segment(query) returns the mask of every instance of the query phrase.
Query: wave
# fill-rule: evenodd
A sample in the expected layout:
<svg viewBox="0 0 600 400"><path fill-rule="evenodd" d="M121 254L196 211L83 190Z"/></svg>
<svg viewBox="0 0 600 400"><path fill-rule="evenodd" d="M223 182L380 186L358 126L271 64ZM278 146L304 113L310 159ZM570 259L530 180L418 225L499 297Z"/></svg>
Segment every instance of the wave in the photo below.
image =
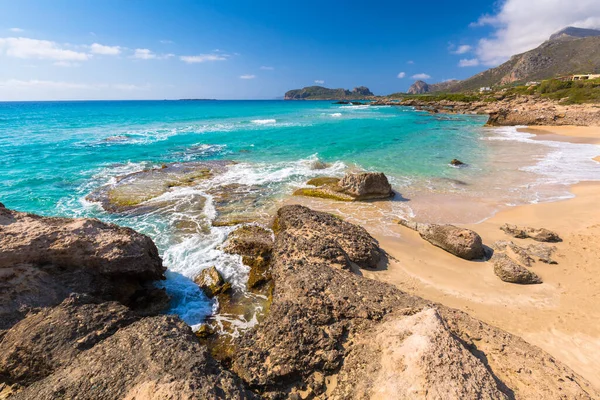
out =
<svg viewBox="0 0 600 400"><path fill-rule="evenodd" d="M341 117L342 115L342 113L333 113L331 114L330 115L330 116L335 117Z"/></svg>
<svg viewBox="0 0 600 400"><path fill-rule="evenodd" d="M258 119L250 121L255 124L262 125L270 124L274 124L278 121L275 119Z"/></svg>

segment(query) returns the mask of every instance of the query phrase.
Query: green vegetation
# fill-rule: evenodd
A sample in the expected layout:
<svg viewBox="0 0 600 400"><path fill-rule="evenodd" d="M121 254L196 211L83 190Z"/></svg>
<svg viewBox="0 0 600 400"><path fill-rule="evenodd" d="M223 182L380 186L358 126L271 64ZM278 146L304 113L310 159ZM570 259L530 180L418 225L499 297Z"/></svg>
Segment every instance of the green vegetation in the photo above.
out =
<svg viewBox="0 0 600 400"><path fill-rule="evenodd" d="M556 79L544 80L540 85L534 86L518 86L511 88L506 91L505 95L513 94L524 95L536 95L544 98L548 98L558 100L563 104L600 103L600 79L575 81L564 81Z"/></svg>
<svg viewBox="0 0 600 400"><path fill-rule="evenodd" d="M470 102L479 101L483 100L484 96L478 93L438 93L432 94L410 95L402 93L395 93L389 97L396 98L401 98L406 100L413 99L425 102L436 102L444 100L452 101L457 102Z"/></svg>
<svg viewBox="0 0 600 400"><path fill-rule="evenodd" d="M335 200L340 201L353 201L354 199L348 195L338 194L332 191L322 190L324 189L318 189L302 188L297 190L293 194L296 196L302 196L319 198Z"/></svg>
<svg viewBox="0 0 600 400"><path fill-rule="evenodd" d="M372 94L368 88L362 86L353 89L352 91L344 89L331 89L319 86L311 86L300 89L291 90L285 93L285 99L288 100L359 100L368 98L374 95Z"/></svg>

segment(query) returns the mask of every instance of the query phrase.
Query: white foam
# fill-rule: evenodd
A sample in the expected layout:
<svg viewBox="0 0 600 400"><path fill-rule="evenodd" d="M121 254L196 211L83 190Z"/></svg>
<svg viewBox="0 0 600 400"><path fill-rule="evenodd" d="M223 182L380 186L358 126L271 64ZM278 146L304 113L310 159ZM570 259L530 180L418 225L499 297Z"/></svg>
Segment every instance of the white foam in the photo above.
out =
<svg viewBox="0 0 600 400"><path fill-rule="evenodd" d="M341 117L342 115L342 113L334 113L330 114L332 117Z"/></svg>
<svg viewBox="0 0 600 400"><path fill-rule="evenodd" d="M252 123L262 125L270 124L274 124L278 121L275 119L257 119L251 121Z"/></svg>

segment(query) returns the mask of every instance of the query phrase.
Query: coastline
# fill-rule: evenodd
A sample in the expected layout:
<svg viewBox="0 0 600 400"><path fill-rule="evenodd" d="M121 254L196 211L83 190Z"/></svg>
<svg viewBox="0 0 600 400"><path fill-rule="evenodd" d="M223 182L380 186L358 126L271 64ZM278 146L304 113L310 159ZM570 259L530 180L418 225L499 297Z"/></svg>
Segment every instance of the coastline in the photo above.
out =
<svg viewBox="0 0 600 400"><path fill-rule="evenodd" d="M363 273L367 277L393 284L403 290L466 312L486 322L517 335L538 346L566 364L585 377L596 387L600 387L600 362L595 355L600 353L600 326L589 322L600 320L600 309L596 306L600 300L600 247L597 238L600 234L600 210L597 206L597 199L600 195L600 182L581 182L570 187L573 198L538 204L527 204L503 209L485 221L463 226L480 234L484 243L489 246L498 240L510 240L524 244L531 241L510 238L498 228L505 223L523 226L542 227L558 232L564 241L556 244L558 265L537 264L531 269L543 278L544 284L527 286L504 283L495 276L490 263L466 261L453 256L421 239L417 233L399 225L393 229L397 236L372 233L391 257L386 269ZM523 128L521 132L536 133L536 140L561 140L576 143L600 144L600 127L553 127Z"/></svg>

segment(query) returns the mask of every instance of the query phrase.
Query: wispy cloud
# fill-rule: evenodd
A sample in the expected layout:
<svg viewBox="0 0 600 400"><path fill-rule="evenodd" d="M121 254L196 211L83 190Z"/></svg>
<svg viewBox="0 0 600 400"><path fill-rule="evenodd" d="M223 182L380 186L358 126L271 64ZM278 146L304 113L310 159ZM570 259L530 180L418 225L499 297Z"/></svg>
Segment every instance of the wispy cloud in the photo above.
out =
<svg viewBox="0 0 600 400"><path fill-rule="evenodd" d="M411 64L410 65L414 64L414 61L413 60L409 60L408 62L407 60L407 64Z"/></svg>
<svg viewBox="0 0 600 400"><path fill-rule="evenodd" d="M0 87L17 88L25 89L30 88L42 88L68 90L78 89L93 90L103 89L128 90L144 90L149 88L149 86L142 86L130 84L116 84L94 83L83 83L47 80L22 80L12 79L10 80L0 81Z"/></svg>
<svg viewBox="0 0 600 400"><path fill-rule="evenodd" d="M203 54L191 56L180 56L180 60L190 64L197 63L211 62L218 61L223 61L227 60L229 56L225 54L217 54L211 53L213 54Z"/></svg>
<svg viewBox="0 0 600 400"><path fill-rule="evenodd" d="M472 46L468 45L461 45L455 48L456 47L452 45L450 49L450 51L452 54L456 54L458 55L467 53L471 51L472 50Z"/></svg>
<svg viewBox="0 0 600 400"><path fill-rule="evenodd" d="M20 33L24 32L24 29L15 27L9 29L11 32Z"/></svg>
<svg viewBox="0 0 600 400"><path fill-rule="evenodd" d="M238 78L247 80L251 79L255 79L256 77L255 75L247 74L246 75L242 75Z"/></svg>
<svg viewBox="0 0 600 400"><path fill-rule="evenodd" d="M260 69L263 70L267 70L271 71L274 70L274 67L268 66L261 66Z"/></svg>
<svg viewBox="0 0 600 400"><path fill-rule="evenodd" d="M325 84L325 81L323 80L315 80L314 83L319 84Z"/></svg>
<svg viewBox="0 0 600 400"><path fill-rule="evenodd" d="M472 67L480 65L479 64L479 60L476 58L472 58L474 59L461 59L459 62L459 67Z"/></svg>
<svg viewBox="0 0 600 400"><path fill-rule="evenodd" d="M163 44L170 44L174 43L173 41L169 40L160 40L159 42Z"/></svg>
<svg viewBox="0 0 600 400"><path fill-rule="evenodd" d="M406 77L406 73L404 72L400 72L399 74L398 72L397 78L401 79Z"/></svg>
<svg viewBox="0 0 600 400"><path fill-rule="evenodd" d="M512 56L533 49L549 38L552 33L568 26L574 26L584 28L600 28L600 2L596 0L579 0L575 1L563 0L553 0L551 6L548 0L504 0L494 15L483 15L475 22L470 25L471 27L492 26L492 33L479 41L476 51L477 56L482 64L493 66L502 63Z"/></svg>
<svg viewBox="0 0 600 400"><path fill-rule="evenodd" d="M0 54L5 54L6 56L23 59L44 59L64 61L85 61L91 58L90 54L69 49L63 46L51 41L26 38L18 38L11 37L7 38L0 38Z"/></svg>
<svg viewBox="0 0 600 400"><path fill-rule="evenodd" d="M65 67L78 67L82 65L79 63L67 61L57 61L53 63L54 66Z"/></svg>
<svg viewBox="0 0 600 400"><path fill-rule="evenodd" d="M133 57L137 59L141 59L145 60L156 59L157 55L150 50L148 49L135 49Z"/></svg>
<svg viewBox="0 0 600 400"><path fill-rule="evenodd" d="M90 49L93 54L106 55L119 55L121 52L121 47L119 46L110 46L102 45L97 43L93 43L90 47Z"/></svg>
<svg viewBox="0 0 600 400"><path fill-rule="evenodd" d="M431 77L431 76L425 73L419 73L421 74L416 74L411 77L414 79L423 80L432 78Z"/></svg>

